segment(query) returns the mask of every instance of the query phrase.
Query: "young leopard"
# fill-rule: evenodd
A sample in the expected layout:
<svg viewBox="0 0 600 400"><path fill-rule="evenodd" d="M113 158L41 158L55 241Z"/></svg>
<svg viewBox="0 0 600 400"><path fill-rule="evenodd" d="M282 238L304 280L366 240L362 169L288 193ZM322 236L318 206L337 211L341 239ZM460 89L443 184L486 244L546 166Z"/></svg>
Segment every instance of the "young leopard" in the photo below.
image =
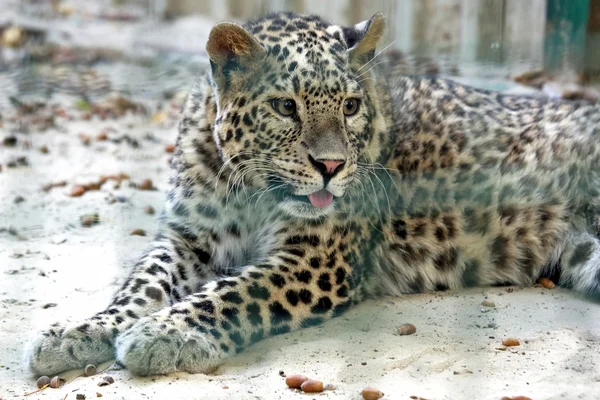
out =
<svg viewBox="0 0 600 400"><path fill-rule="evenodd" d="M212 29L207 45L211 69L190 94L186 104L173 161L173 177L159 234L106 309L78 324L52 326L33 340L26 355L31 372L48 375L115 358L136 375L166 374L175 371L206 372L260 339L321 323L367 297L459 288L475 285L532 285L540 276L551 276L562 285L590 294L600 294L600 106L515 97L469 88L447 80L396 76L389 68L376 69L375 47L385 27L381 13L353 27L335 26L317 17L279 13L242 25L221 22Z"/></svg>

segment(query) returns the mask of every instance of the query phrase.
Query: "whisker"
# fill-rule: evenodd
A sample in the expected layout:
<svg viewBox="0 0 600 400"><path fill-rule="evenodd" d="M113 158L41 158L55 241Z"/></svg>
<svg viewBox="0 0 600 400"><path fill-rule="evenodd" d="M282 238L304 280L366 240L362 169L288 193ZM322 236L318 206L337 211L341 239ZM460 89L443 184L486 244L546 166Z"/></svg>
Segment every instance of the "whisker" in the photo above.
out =
<svg viewBox="0 0 600 400"><path fill-rule="evenodd" d="M371 59L358 69L357 72L358 72L374 60L381 54L394 44L396 41L397 40L393 40L391 43L386 46L381 50L374 55Z"/></svg>

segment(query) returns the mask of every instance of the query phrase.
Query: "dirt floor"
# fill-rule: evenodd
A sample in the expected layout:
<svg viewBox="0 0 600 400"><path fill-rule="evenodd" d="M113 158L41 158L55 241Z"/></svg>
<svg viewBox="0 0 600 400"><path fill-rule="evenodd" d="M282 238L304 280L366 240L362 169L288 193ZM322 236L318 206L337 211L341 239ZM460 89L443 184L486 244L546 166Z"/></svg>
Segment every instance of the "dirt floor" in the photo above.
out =
<svg viewBox="0 0 600 400"><path fill-rule="evenodd" d="M425 294L367 302L323 326L267 339L222 365L214 375L190 375L182 373L146 379L134 378L125 370L112 369L93 377L79 377L81 370L65 374L69 381L61 388L25 395L36 390L35 380L21 365L22 350L30 334L56 321L75 321L101 310L155 232L157 219L167 187L169 154L164 146L174 143L179 100L150 105L143 111L127 112L124 117L110 118L126 109L124 99L94 106L77 104L77 111L71 98L59 106L45 105L33 110L23 106L3 110L0 151L0 377L0 399L75 399L77 394L108 399L360 399L363 387L374 386L385 393L385 399L499 399L503 396L525 395L533 399L598 399L600 391L600 305L558 288L508 288L476 289L458 293ZM283 374L303 374L335 386L335 390L309 395L285 388ZM91 190L78 197L70 196L77 183L93 189L102 176L124 174L130 178L121 180L108 179L99 190ZM416 335L398 336L397 326L410 322L417 327ZM82 227L81 215L98 214L98 223ZM501 341L511 336L520 340L520 347L503 348ZM109 373L116 383L99 388L100 378ZM153 190L144 190L143 180L151 178ZM130 235L134 229L144 229L147 236ZM44 190L45 185L62 182L66 185ZM484 299L492 300L496 307L481 306ZM148 215L147 206L153 207L156 215Z"/></svg>

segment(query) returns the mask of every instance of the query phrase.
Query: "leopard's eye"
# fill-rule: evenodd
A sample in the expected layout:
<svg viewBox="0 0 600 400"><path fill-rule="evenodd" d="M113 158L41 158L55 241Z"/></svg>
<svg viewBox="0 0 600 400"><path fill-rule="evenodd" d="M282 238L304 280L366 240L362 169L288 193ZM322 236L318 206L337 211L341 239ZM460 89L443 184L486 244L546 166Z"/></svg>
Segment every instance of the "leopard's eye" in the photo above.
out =
<svg viewBox="0 0 600 400"><path fill-rule="evenodd" d="M358 112L360 104L360 100L355 98L349 98L344 101L343 106L343 112L345 116L350 116L354 115Z"/></svg>
<svg viewBox="0 0 600 400"><path fill-rule="evenodd" d="M296 111L296 104L294 100L290 99L275 99L271 101L273 109L283 116L289 117L295 115Z"/></svg>

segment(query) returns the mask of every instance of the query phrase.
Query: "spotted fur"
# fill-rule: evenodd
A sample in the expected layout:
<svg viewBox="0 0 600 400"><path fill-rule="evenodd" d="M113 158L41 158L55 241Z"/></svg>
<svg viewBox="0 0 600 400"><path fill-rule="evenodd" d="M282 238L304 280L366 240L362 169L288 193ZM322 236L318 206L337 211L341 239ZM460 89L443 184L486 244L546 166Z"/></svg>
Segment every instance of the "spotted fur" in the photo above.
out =
<svg viewBox="0 0 600 400"><path fill-rule="evenodd" d="M516 97L469 88L447 80L397 76L391 69L376 67L375 46L384 28L381 14L353 27L337 27L315 16L277 14L240 26L226 22L213 28L207 46L212 68L191 92L183 113L173 165L173 178L158 236L105 310L78 324L53 326L33 339L27 355L28 366L35 374L49 374L114 358L138 375L164 374L174 371L205 372L263 338L322 323L364 298L486 285L531 285L541 276L551 276L562 285L591 294L600 293L600 178L600 108L595 105ZM313 207L306 198L325 187L336 199L327 207ZM281 98L295 101L296 112L286 117L278 110ZM361 105L353 115L343 114L346 99L358 99ZM335 171L319 160L334 160Z"/></svg>

